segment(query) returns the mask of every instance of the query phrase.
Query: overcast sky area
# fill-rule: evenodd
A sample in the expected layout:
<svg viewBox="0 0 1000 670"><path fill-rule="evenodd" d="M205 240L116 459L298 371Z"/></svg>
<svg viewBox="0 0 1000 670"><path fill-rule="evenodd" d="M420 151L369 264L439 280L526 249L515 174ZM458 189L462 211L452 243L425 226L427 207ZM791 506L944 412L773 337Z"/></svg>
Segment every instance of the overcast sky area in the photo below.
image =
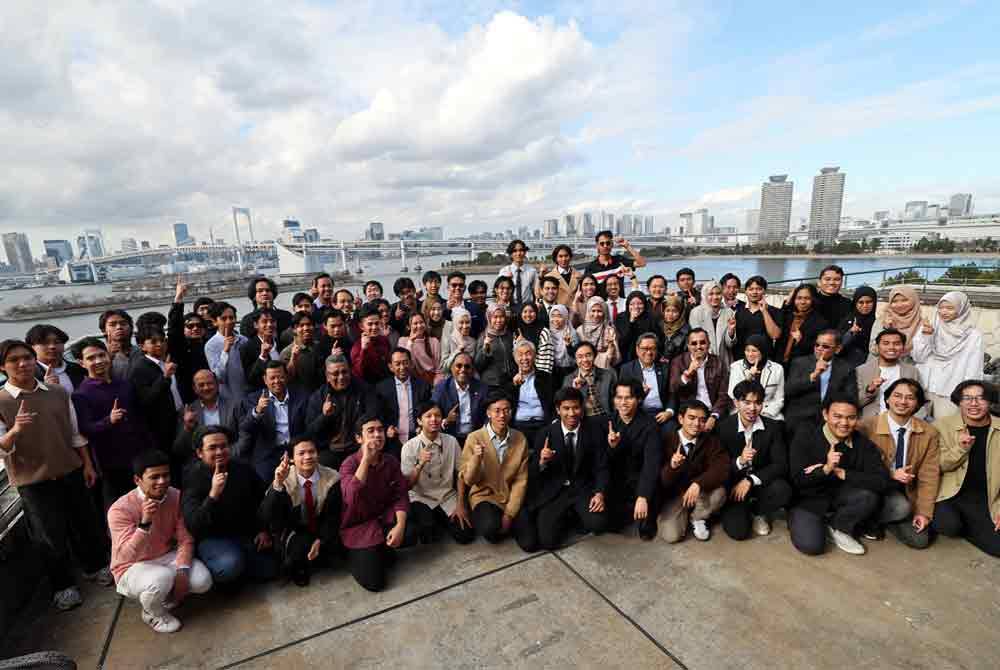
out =
<svg viewBox="0 0 1000 670"><path fill-rule="evenodd" d="M1000 2L678 3L635 0L495 3L488 0L333 2L227 0L128 2L16 0L0 3L0 148L0 232L27 231L36 256L44 238L73 238L84 227L100 227L115 250L123 236L169 243L169 224L184 220L198 239L208 239L210 226L231 241L231 206L251 207L258 239L276 235L283 218L294 218L330 237L356 239L369 221L383 221L388 231L442 224L448 234L541 225L543 219L591 209L656 215L658 229L689 208L708 207L719 225L739 225L746 209L759 206L760 183L772 174L788 173L795 184L794 220L807 214L812 178L824 165L839 165L847 174L844 214L868 219L876 209L901 210L908 199L945 203L952 192L973 192L977 213L1000 211L1000 52L997 48Z"/></svg>

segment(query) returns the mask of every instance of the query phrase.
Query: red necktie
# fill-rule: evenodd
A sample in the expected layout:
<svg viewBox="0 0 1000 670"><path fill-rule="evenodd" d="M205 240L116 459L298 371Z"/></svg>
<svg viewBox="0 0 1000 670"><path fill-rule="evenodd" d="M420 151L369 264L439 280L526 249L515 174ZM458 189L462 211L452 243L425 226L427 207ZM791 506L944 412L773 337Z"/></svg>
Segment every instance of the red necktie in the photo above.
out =
<svg viewBox="0 0 1000 670"><path fill-rule="evenodd" d="M312 491L312 481L307 479L304 483L305 492L304 497L304 503L306 507L306 513L307 527L310 533L316 534L317 530L315 503Z"/></svg>
<svg viewBox="0 0 1000 670"><path fill-rule="evenodd" d="M613 320L617 318L618 314L617 300L613 300L615 301L612 301L612 314Z"/></svg>

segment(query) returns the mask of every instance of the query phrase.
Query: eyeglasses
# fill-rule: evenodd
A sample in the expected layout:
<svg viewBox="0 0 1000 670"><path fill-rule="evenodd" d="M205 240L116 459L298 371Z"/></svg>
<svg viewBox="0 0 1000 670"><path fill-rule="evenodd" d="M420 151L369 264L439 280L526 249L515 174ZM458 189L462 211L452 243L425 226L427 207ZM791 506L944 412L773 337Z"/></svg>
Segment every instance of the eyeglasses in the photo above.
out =
<svg viewBox="0 0 1000 670"><path fill-rule="evenodd" d="M205 326L201 323L186 323L184 327L187 329L200 329L204 327Z"/></svg>
<svg viewBox="0 0 1000 670"><path fill-rule="evenodd" d="M612 241L608 240L600 240L602 241L598 241L597 245L600 246L612 246Z"/></svg>
<svg viewBox="0 0 1000 670"><path fill-rule="evenodd" d="M473 367L469 364L461 363L456 363L452 366L457 369L470 369Z"/></svg>
<svg viewBox="0 0 1000 670"><path fill-rule="evenodd" d="M970 404L978 404L987 402L985 396L969 396L963 395L961 397L961 401Z"/></svg>
<svg viewBox="0 0 1000 670"><path fill-rule="evenodd" d="M817 342L814 346L819 349L826 350L831 350L835 348L835 346L833 345L818 343Z"/></svg>

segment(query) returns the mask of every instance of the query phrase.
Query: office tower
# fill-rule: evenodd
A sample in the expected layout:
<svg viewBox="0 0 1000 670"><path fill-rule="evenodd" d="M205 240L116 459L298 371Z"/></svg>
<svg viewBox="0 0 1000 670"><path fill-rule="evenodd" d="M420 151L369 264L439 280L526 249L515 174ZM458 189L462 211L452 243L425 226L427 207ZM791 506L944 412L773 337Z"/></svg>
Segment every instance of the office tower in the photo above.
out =
<svg viewBox="0 0 1000 670"><path fill-rule="evenodd" d="M842 210L844 187L846 174L839 171L839 167L826 167L821 169L820 174L814 177L809 226L808 239L829 244L835 242L838 236Z"/></svg>
<svg viewBox="0 0 1000 670"><path fill-rule="evenodd" d="M281 238L283 241L291 243L303 241L303 235L300 222L296 220L284 220L282 223L282 231Z"/></svg>
<svg viewBox="0 0 1000 670"><path fill-rule="evenodd" d="M678 234L682 236L691 234L693 226L693 213L689 212L684 212L679 215L680 221Z"/></svg>
<svg viewBox="0 0 1000 670"><path fill-rule="evenodd" d="M308 243L311 242L320 242L320 236L317 228L313 228L303 230L303 241Z"/></svg>
<svg viewBox="0 0 1000 670"><path fill-rule="evenodd" d="M873 222L879 222L887 220L890 218L890 210L879 210L874 212L873 217Z"/></svg>
<svg viewBox="0 0 1000 670"><path fill-rule="evenodd" d="M27 235L23 233L12 232L3 234L3 243L9 264L18 272L26 274L34 271L34 263L31 254L30 247Z"/></svg>
<svg viewBox="0 0 1000 670"><path fill-rule="evenodd" d="M134 252L138 251L139 247L137 242L135 238L127 237L122 239L121 244L121 250L123 253Z"/></svg>
<svg viewBox="0 0 1000 670"><path fill-rule="evenodd" d="M924 219L927 215L928 201L910 201L906 203L904 211L904 219L909 220Z"/></svg>
<svg viewBox="0 0 1000 670"><path fill-rule="evenodd" d="M613 232L615 227L615 217L613 213L607 212L602 212L601 217L601 226L599 230L594 233L596 233L604 230L608 230Z"/></svg>
<svg viewBox="0 0 1000 670"><path fill-rule="evenodd" d="M143 250L149 250L151 247L150 242L147 240L143 240L140 244L140 249ZM218 245L219 244L223 244L221 240L217 240Z"/></svg>
<svg viewBox="0 0 1000 670"><path fill-rule="evenodd" d="M88 259L99 258L105 256L105 248L103 236L99 229L85 229L77 238L77 243L79 251L78 258L82 259L86 258Z"/></svg>
<svg viewBox="0 0 1000 670"><path fill-rule="evenodd" d="M935 219L939 218L940 214L940 206L937 204L929 204L927 207L925 217L929 219Z"/></svg>
<svg viewBox="0 0 1000 670"><path fill-rule="evenodd" d="M375 241L385 241L384 225L380 222L370 222L368 229L369 234L368 239Z"/></svg>
<svg viewBox="0 0 1000 670"><path fill-rule="evenodd" d="M576 219L573 214L566 214L564 217L564 223L565 229L563 234L567 237L575 237L577 234Z"/></svg>
<svg viewBox="0 0 1000 670"><path fill-rule="evenodd" d="M45 256L52 257L55 261L56 265L60 267L69 261L73 260L73 253L71 243L67 240L43 240L43 247Z"/></svg>
<svg viewBox="0 0 1000 670"><path fill-rule="evenodd" d="M654 217L650 216L644 216L644 228L643 233L646 235L655 235L655 226Z"/></svg>
<svg viewBox="0 0 1000 670"><path fill-rule="evenodd" d="M972 194L966 193L959 193L951 196L949 203L949 216L970 216L973 212Z"/></svg>
<svg viewBox="0 0 1000 670"><path fill-rule="evenodd" d="M583 216L582 234L585 236L594 236L596 233L592 215L590 212L586 212Z"/></svg>
<svg viewBox="0 0 1000 670"><path fill-rule="evenodd" d="M762 183L761 194L761 202L759 214L758 241L762 243L779 242L785 242L788 238L793 197L794 183L787 180L787 175L772 175L767 182Z"/></svg>
<svg viewBox="0 0 1000 670"><path fill-rule="evenodd" d="M175 242L175 246L188 246L194 244L194 239L190 236L187 224L181 222L173 224L173 231Z"/></svg>
<svg viewBox="0 0 1000 670"><path fill-rule="evenodd" d="M559 223L558 219L549 219L544 221L544 237L548 239L554 238L559 236Z"/></svg>
<svg viewBox="0 0 1000 670"><path fill-rule="evenodd" d="M525 225L521 225L518 229L518 239L525 240L529 238L529 228Z"/></svg>

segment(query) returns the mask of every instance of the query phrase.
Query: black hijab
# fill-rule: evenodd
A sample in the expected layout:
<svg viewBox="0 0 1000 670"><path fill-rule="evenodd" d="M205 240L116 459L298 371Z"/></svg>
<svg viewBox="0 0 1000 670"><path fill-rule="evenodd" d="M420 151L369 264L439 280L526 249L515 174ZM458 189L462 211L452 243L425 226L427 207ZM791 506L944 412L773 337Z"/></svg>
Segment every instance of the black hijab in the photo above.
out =
<svg viewBox="0 0 1000 670"><path fill-rule="evenodd" d="M536 305L531 303L527 303L517 308L516 316L513 329L515 333L520 332L521 336L532 342L538 348L541 331L547 327L547 313ZM536 317L531 324L524 322L522 316L523 309L529 306L535 309Z"/></svg>
<svg viewBox="0 0 1000 670"><path fill-rule="evenodd" d="M770 360L771 352L771 342L769 338L759 334L755 334L748 337L744 343L744 348L749 344L755 347L761 352L761 359L758 365L758 369L762 371L766 364ZM745 361L745 352L744 359Z"/></svg>

